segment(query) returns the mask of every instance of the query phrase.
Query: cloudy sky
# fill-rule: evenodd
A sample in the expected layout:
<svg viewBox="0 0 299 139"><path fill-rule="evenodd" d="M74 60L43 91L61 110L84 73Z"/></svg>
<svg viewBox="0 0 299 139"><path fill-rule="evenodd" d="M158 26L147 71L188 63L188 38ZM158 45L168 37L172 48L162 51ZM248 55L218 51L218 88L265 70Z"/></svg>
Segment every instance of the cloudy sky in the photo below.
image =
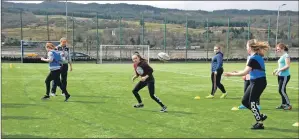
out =
<svg viewBox="0 0 299 139"><path fill-rule="evenodd" d="M279 5L285 4L287 5L283 7L282 6L281 11L289 10L294 11L298 11L298 1L83 1L85 2L77 1L70 1L68 2L82 3L86 4L87 3L101 3L99 4L109 3L113 4L114 3L124 3L133 4L146 5L150 5L155 7L164 8L178 9L189 10L202 10L209 11L225 9L244 9L248 10L253 9L278 10ZM33 3L39 3L43 1L14 1L12 2Z"/></svg>

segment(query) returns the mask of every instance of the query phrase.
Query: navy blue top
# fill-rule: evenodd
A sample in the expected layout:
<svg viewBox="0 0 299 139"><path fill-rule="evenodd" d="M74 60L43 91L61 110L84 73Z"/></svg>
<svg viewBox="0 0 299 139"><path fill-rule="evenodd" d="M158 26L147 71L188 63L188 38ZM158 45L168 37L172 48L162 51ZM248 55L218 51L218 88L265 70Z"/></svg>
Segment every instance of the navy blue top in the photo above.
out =
<svg viewBox="0 0 299 139"><path fill-rule="evenodd" d="M54 50L52 50L48 52L48 59L52 60L53 61L49 63L49 67L51 71L57 70L60 69L61 65L60 67L61 59L61 57L58 51Z"/></svg>
<svg viewBox="0 0 299 139"><path fill-rule="evenodd" d="M211 65L211 71L214 72L223 67L223 53L219 52L217 52L215 56L212 58Z"/></svg>
<svg viewBox="0 0 299 139"><path fill-rule="evenodd" d="M250 74L250 80L252 80L263 77L266 77L265 70L265 66L263 57L257 54L255 54L251 56L249 61L247 65L248 66L252 68L252 69L249 74Z"/></svg>

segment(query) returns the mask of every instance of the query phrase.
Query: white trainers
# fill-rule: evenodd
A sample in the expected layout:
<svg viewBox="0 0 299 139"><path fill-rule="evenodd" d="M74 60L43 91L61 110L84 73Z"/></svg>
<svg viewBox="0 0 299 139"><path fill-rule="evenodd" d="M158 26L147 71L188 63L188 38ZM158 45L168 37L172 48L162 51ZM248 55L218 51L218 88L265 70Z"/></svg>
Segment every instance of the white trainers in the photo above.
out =
<svg viewBox="0 0 299 139"><path fill-rule="evenodd" d="M162 107L163 108L159 111L162 112L167 112L167 107L166 106Z"/></svg>
<svg viewBox="0 0 299 139"><path fill-rule="evenodd" d="M56 94L54 93L50 93L50 96L56 96Z"/></svg>
<svg viewBox="0 0 299 139"><path fill-rule="evenodd" d="M60 95L65 96L65 94L63 93Z"/></svg>

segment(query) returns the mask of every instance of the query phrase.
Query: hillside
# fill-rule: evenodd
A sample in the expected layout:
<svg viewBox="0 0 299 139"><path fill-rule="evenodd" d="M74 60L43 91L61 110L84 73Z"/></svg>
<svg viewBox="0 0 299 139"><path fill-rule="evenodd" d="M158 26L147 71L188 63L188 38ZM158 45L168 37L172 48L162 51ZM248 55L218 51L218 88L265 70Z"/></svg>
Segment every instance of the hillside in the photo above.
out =
<svg viewBox="0 0 299 139"><path fill-rule="evenodd" d="M254 37L263 40L267 40L267 30L270 18L270 39L272 43L275 37L276 21L276 11L258 10L221 10L209 12L205 11L191 11L172 9L165 9L142 5L116 4L84 4L68 3L68 11L70 16L74 15L74 41L79 44L80 42L85 43L95 44L96 32L96 12L98 12L99 20L99 27L100 39L102 44L119 44L119 35L112 36L112 33L119 34L119 24L118 19L122 16L122 44L140 44L142 39L141 34L141 12L144 16L145 24L145 32L144 43L152 45L152 47L159 47L163 46L164 26L164 19L167 19L166 43L167 47L172 47L185 46L186 33L185 25L187 16L188 20L188 37L189 45L210 47L206 43L206 26L209 25L209 45L217 43L226 43L227 20L230 18L230 34L229 38L231 46L236 47L243 46L248 36L247 30L249 18L250 18L250 38ZM20 37L20 9L22 9L23 39L28 40L48 40L47 28L46 15L49 14L49 36L50 40L59 40L60 37L65 36L65 7L64 3L52 2L45 2L38 4L27 4L3 2L2 9L3 13L2 22L3 34L11 43L14 38L17 41ZM288 39L288 17L291 17L290 37L294 43L293 47L298 45L298 12L292 11L281 12L279 39L284 42ZM72 40L72 17L68 18L68 30ZM293 44L290 41L285 43ZM206 22L207 18L209 22Z"/></svg>

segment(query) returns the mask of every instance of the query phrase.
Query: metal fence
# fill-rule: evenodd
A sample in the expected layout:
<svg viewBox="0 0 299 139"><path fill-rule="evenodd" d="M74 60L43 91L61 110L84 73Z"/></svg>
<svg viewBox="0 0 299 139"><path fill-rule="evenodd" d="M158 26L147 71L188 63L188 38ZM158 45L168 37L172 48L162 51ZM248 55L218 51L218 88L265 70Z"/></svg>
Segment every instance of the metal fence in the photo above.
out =
<svg viewBox="0 0 299 139"><path fill-rule="evenodd" d="M99 18L98 13L94 13L94 17L85 18L85 17L74 16L74 13L68 13L69 16L59 15L49 15L46 13L43 15L31 15L24 11L15 14L20 16L16 22L20 22L20 27L16 29L11 29L7 28L1 31L4 35L21 40L36 41L56 41L63 37L67 37L69 45L74 52L82 53L94 58L96 58L100 45L149 45L151 50L150 53L151 58L156 58L156 54L162 51L166 52L174 59L208 59L213 56L213 46L216 44L222 44L225 46L223 50L225 59L246 58L247 54L245 49L247 40L254 38L260 40L269 42L272 48L267 55L267 57L276 57L274 48L276 40L276 28L274 29L276 22L276 16L272 16L261 18L255 16L238 18L232 17L206 18L202 19L202 24L194 26L191 22L193 18L186 16L185 18L186 22L183 24L173 24L165 18L162 22L145 22L147 19L140 15L140 20L132 20L120 18L108 20ZM298 54L298 37L296 36L298 24L290 24L294 17L286 16L281 16L280 21L281 28L278 32L278 37L277 41L287 44L291 48L290 55L293 57L299 57ZM6 42L2 44L2 56L8 56L13 55L18 58L17 52L20 51L19 44L5 44ZM10 16L4 16L2 20L6 20ZM28 23L27 19L30 19L34 24ZM215 23L222 23L221 27L215 24ZM257 22L257 20L263 20L263 22ZM298 17L294 19L298 21Z"/></svg>

